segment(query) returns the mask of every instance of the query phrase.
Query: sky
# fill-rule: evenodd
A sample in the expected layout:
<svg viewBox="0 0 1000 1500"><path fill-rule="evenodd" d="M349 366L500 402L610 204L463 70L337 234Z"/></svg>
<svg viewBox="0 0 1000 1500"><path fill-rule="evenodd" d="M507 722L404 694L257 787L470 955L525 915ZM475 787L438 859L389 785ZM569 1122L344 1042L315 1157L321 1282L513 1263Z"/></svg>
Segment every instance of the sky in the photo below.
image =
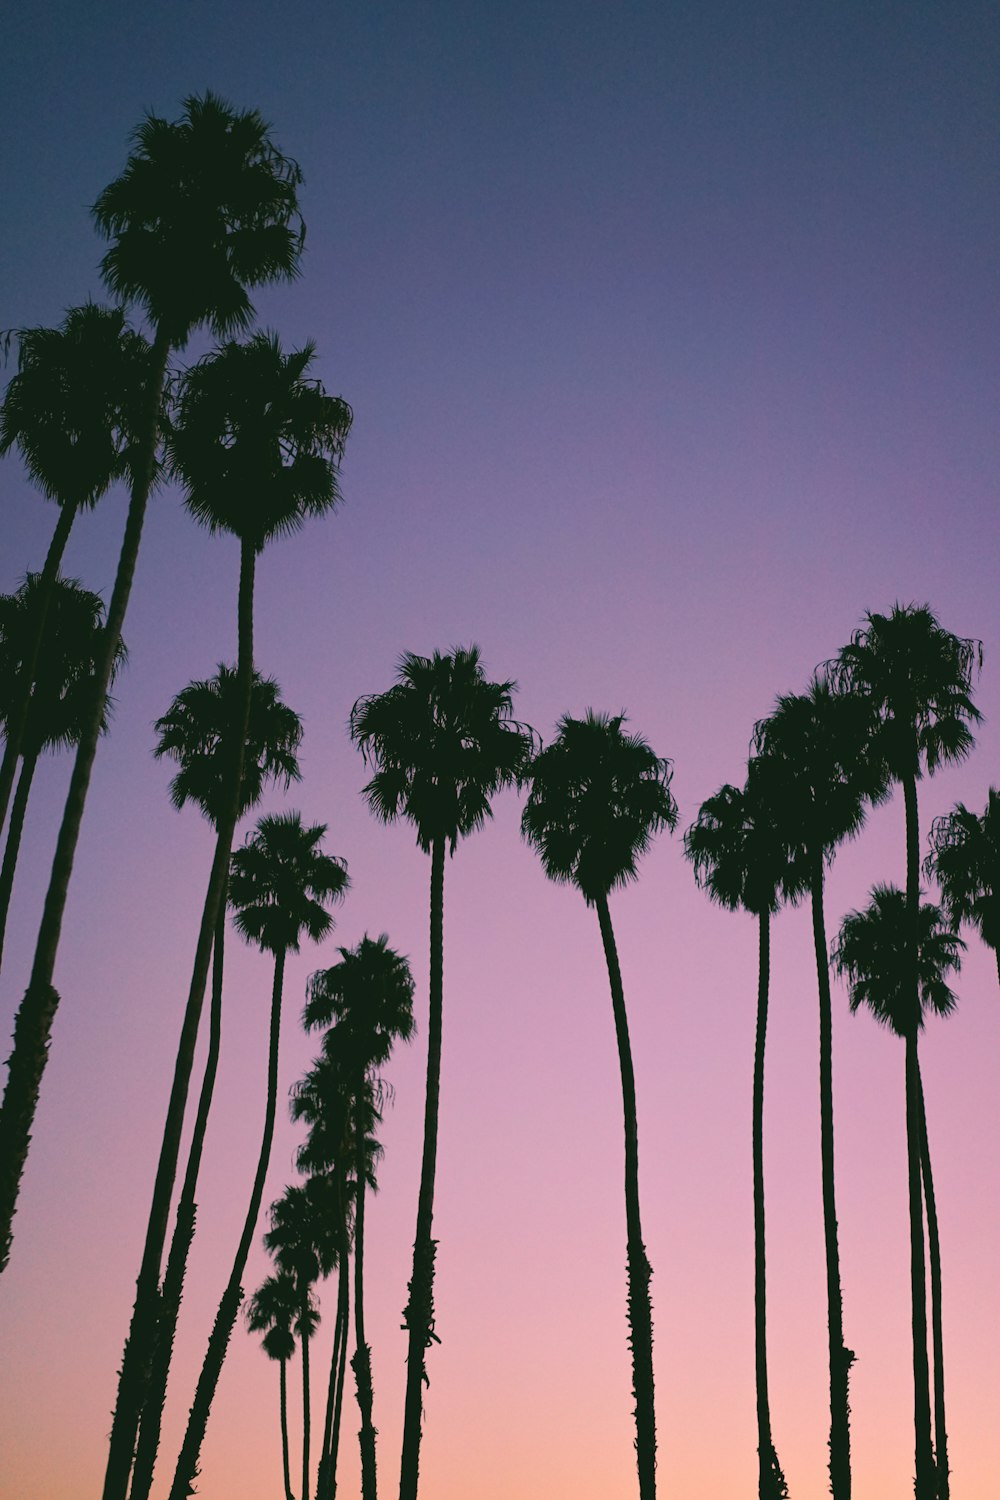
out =
<svg viewBox="0 0 1000 1500"><path fill-rule="evenodd" d="M683 859L680 834L722 782L742 780L753 724L845 643L868 611L927 601L945 627L984 642L977 750L920 786L921 828L960 799L981 810L1000 753L1000 631L996 570L1000 17L990 4L858 3L452 3L51 4L8 15L0 73L3 221L0 326L48 325L101 288L89 204L125 164L129 133L147 109L173 119L186 95L208 89L271 120L276 141L302 164L307 241L300 280L256 296L259 319L291 349L315 340L317 374L354 407L339 513L269 547L258 565L256 661L305 719L301 785L263 802L327 825L326 847L347 860L353 885L329 941L289 959L281 1059L283 1097L317 1048L298 1026L307 976L369 931L409 955L417 978L417 1039L393 1061L379 1194L367 1213L366 1277L382 1487L396 1486L405 1370L402 1322L416 1209L426 1048L429 865L408 827L376 825L359 795L367 775L346 731L352 702L391 684L400 654L479 643L489 676L518 679L517 713L548 739L561 713L620 710L673 766L681 826L655 843L634 886L612 899L635 1057L643 1224L653 1275L660 1493L717 1500L755 1492L750 1116L757 958L753 920L712 909ZM625 1311L622 1096L597 918L575 891L550 885L520 836L513 792L446 870L444 1040L436 1226L438 1344L430 1352L421 1491L430 1500L597 1500L636 1493ZM0 1496L71 1500L97 1494L211 848L207 825L168 804L169 767L152 760L153 723L185 683L236 657L237 543L199 529L167 486L151 502L125 633L130 659L95 769L54 978L61 998L0 1303ZM971 937L954 1017L928 1023L921 1048L943 1248L946 1369L954 1500L996 1500L1000 1384L999 1001L993 958ZM856 1500L910 1493L913 1451L902 1046L849 1006L834 986L836 1162ZM818 1109L818 1007L808 910L775 921L765 1127L772 1421L793 1500L824 1496L828 1413ZM165 1427L157 1500L165 1493L207 1336L245 1214L263 1117L270 965L231 938L222 1058ZM269 1500L281 1489L276 1370L241 1326L234 1334L203 1451L199 1494ZM39 770L0 983L4 1035L25 985L70 764L62 755ZM897 796L836 859L826 889L829 934L878 880L904 880L902 800ZM55 517L10 457L1 466L0 591L40 566ZM114 492L73 531L65 572L109 596L128 497ZM265 1202L292 1180L299 1134L281 1107ZM355 1408L346 1407L341 1493L359 1494ZM316 1371L330 1358L332 1289L313 1355ZM245 1286L267 1272L258 1241Z"/></svg>

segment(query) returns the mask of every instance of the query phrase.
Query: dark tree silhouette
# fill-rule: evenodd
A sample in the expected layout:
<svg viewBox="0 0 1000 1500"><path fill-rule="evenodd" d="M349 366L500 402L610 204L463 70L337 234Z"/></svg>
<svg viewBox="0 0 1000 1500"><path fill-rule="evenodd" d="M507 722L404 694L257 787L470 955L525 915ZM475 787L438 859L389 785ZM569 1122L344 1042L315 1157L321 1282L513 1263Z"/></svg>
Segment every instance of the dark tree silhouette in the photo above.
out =
<svg viewBox="0 0 1000 1500"><path fill-rule="evenodd" d="M295 1351L293 1328L299 1313L299 1297L293 1278L288 1274L280 1272L266 1278L250 1299L245 1309L248 1331L263 1332L262 1346L268 1357L279 1362L280 1370L279 1399L283 1478L285 1500L295 1500L291 1492L287 1410L287 1381L286 1368Z"/></svg>
<svg viewBox="0 0 1000 1500"><path fill-rule="evenodd" d="M966 923L978 930L983 941L993 950L1000 979L1000 790L990 787L984 813L980 817L958 802L949 815L934 819L930 832L930 852L924 862L925 875L938 881L946 911L953 926Z"/></svg>

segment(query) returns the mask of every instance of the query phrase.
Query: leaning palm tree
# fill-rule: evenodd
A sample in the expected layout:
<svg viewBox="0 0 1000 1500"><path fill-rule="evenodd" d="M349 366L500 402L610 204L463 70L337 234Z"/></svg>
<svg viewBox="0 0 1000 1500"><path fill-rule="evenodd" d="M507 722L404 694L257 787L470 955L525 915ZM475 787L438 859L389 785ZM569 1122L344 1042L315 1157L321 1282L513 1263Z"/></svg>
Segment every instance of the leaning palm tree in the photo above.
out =
<svg viewBox="0 0 1000 1500"><path fill-rule="evenodd" d="M608 901L609 893L637 878L637 864L658 831L676 827L677 805L669 789L672 773L670 762L656 756L644 738L624 732L625 715L609 716L588 711L583 719L561 718L555 740L535 756L530 768L530 790L522 818L523 837L536 849L548 878L577 885L588 906L596 907L608 971L619 1056L625 1125L625 1194L627 1237L628 1310L635 1405L637 1463L641 1500L655 1500L656 1447L650 1282L652 1272L643 1243L639 1204L637 1115L633 1066L621 974Z"/></svg>
<svg viewBox="0 0 1000 1500"><path fill-rule="evenodd" d="M423 1147L410 1294L403 1316L408 1335L407 1372L401 1464L400 1500L417 1500L423 1386L426 1380L426 1352L435 1336L433 1301L435 1242L432 1237L440 1082L443 968L443 893L446 850L454 854L459 840L478 829L491 817L490 798L522 777L533 743L532 732L512 718L513 681L489 682L482 671L478 646L426 658L406 652L399 662L398 681L385 692L358 699L351 711L351 734L374 773L363 791L375 816L388 824L403 815L415 826L418 846L431 856L428 1054Z"/></svg>
<svg viewBox="0 0 1000 1500"><path fill-rule="evenodd" d="M1000 979L1000 790L990 787L984 813L980 817L959 802L948 815L934 819L930 832L930 852L924 862L924 873L936 879L941 889L943 903L953 926L967 923L977 929L986 945L993 949Z"/></svg>
<svg viewBox="0 0 1000 1500"><path fill-rule="evenodd" d="M262 1347L269 1358L280 1363L279 1403L284 1492L286 1500L295 1500L291 1492L287 1410L287 1364L295 1352L294 1326L300 1309L298 1292L292 1277L280 1271L265 1279L250 1299L245 1309L248 1331L263 1332Z"/></svg>
<svg viewBox="0 0 1000 1500"><path fill-rule="evenodd" d="M874 887L867 909L849 913L843 921L833 955L835 968L847 979L852 1014L864 1005L877 1021L905 1041L905 1087L907 1134L908 1180L923 1181L927 1202L932 1281L932 1337L934 1360L935 1476L930 1493L937 1500L948 1500L950 1489L944 1386L940 1245L917 1041L928 1009L943 1017L953 1012L957 1000L945 977L959 968L964 944L944 919L940 907L922 902L918 910L918 999L914 1006L911 981L911 924L907 900L902 890L885 884ZM922 1225L916 1273L911 1260L911 1291L914 1301L925 1299ZM924 1361L926 1357L926 1313L921 1309L925 1329Z"/></svg>
<svg viewBox="0 0 1000 1500"><path fill-rule="evenodd" d="M233 855L228 889L238 931L247 939L274 956L266 1109L261 1147L243 1231L212 1328L169 1495L170 1500L186 1500L198 1470L199 1455L222 1365L243 1294L241 1282L261 1205L273 1134L277 1099L278 1052L285 957L289 951L298 952L302 934L318 942L334 925L326 905L345 896L349 881L344 861L324 853L319 846L327 828L323 825L304 826L298 812L262 817L249 841Z"/></svg>
<svg viewBox="0 0 1000 1500"><path fill-rule="evenodd" d="M764 1071L769 995L771 918L784 898L796 903L807 886L804 874L782 842L778 812L780 792L769 761L754 757L750 762L745 788L726 784L702 805L695 823L685 832L685 853L693 864L697 882L715 902L729 910L744 910L758 917L759 948L756 1035L754 1062L752 1140L755 1260L755 1358L759 1469L758 1500L786 1500L788 1488L773 1441L770 1413L766 1337L766 1282L763 1138Z"/></svg>
<svg viewBox="0 0 1000 1500"><path fill-rule="evenodd" d="M977 659L981 662L982 643L946 632L927 606L894 606L888 615L872 613L829 667L833 682L867 706L873 717L872 752L881 759L889 778L903 787L906 835L906 904L909 936L907 966L911 1013L918 1010L919 878L920 851L917 784L925 769L929 775L944 765L964 760L975 743L970 727L982 717L971 699L971 678ZM935 1482L926 1340L921 1180L911 1151L909 1189L911 1268L914 1281L913 1326L916 1500L935 1500ZM908 1138L919 1141L917 1077L911 1075L908 1093Z"/></svg>
<svg viewBox="0 0 1000 1500"><path fill-rule="evenodd" d="M844 1342L842 1297L835 1190L832 1067L832 1016L829 967L824 912L824 874L841 842L858 834L865 821L866 804L881 801L886 791L880 762L867 754L872 720L863 702L833 693L829 684L814 677L806 694L780 696L772 714L755 726L754 751L769 761L772 774L782 787L779 829L783 842L808 881L818 982L821 1163L827 1293L830 1407L829 1468L833 1500L851 1500L849 1374L856 1355Z"/></svg>
<svg viewBox="0 0 1000 1500"><path fill-rule="evenodd" d="M154 479L164 383L170 349L183 347L194 329L207 323L220 338L249 325L254 314L247 289L296 275L302 240L297 201L300 169L273 147L266 124L256 111L237 112L210 93L188 98L177 123L148 115L135 134L133 151L122 174L102 192L93 209L97 228L112 242L100 265L106 286L121 301L143 308L154 330L131 465L131 499L107 620L104 657L95 681L92 709L78 748L58 840L28 987L19 1011L0 1121L0 1271L7 1261L18 1194L58 999L53 983L61 927L107 691L129 599L148 498ZM104 1500L124 1500L139 1409L133 1400L114 1422ZM126 1353L125 1386L136 1386L132 1365L144 1366L148 1344L140 1338L134 1353ZM142 1271L139 1299L150 1296L159 1274L158 1254ZM207 976L215 914L213 908L204 947L202 990Z"/></svg>
<svg viewBox="0 0 1000 1500"><path fill-rule="evenodd" d="M195 1230L197 1184L220 1053L226 907L224 892L217 916L214 943L208 1051L172 1238L158 1300L155 1344L151 1357L148 1388L143 1403L130 1496L132 1500L145 1500L152 1483L176 1327L190 1247ZM237 672L221 663L214 678L190 682L155 725L158 739L153 755L174 760L179 768L170 785L171 803L180 810L190 801L197 805L218 831L228 800L228 771L233 759L232 744L242 713ZM259 802L266 782L281 782L286 790L299 776L297 753L302 737L301 719L279 697L277 682L254 671L243 755L240 816Z"/></svg>

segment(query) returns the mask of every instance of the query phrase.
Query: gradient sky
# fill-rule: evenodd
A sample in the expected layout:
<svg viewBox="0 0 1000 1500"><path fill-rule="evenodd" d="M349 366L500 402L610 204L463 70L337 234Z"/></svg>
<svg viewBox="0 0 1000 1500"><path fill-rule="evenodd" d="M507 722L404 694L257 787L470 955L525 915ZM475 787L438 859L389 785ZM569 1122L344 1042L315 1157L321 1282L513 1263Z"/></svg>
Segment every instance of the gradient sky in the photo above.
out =
<svg viewBox="0 0 1000 1500"><path fill-rule="evenodd" d="M419 1038L391 1067L396 1097L367 1238L368 1310L384 1493L396 1487L404 1378L402 1319L415 1214L425 1062L428 864L408 829L375 826L359 796L365 772L345 733L351 702L391 683L398 654L479 642L490 675L519 679L518 713L548 737L560 713L620 708L674 766L682 828L723 780L741 780L753 722L839 648L869 609L928 601L948 628L984 640L979 746L969 763L921 785L922 827L960 798L978 808L1000 776L1000 627L997 566L1000 15L985 1L895 3L464 3L65 5L8 13L0 69L2 326L49 324L100 287L88 206L124 163L128 133L147 108L173 118L184 95L207 88L263 112L305 173L306 252L300 281L258 298L259 317L291 347L315 339L321 378L355 407L339 514L267 549L258 570L257 661L306 719L302 784L289 798L349 862L353 886L330 942L289 962L281 1092L315 1051L297 1027L306 976L364 933L386 931L417 971ZM447 868L437 1311L422 1467L426 1500L603 1500L636 1492L626 1346L620 1082L597 920L574 891L550 886L520 838L511 795ZM74 1500L97 1493L211 845L205 824L168 806L169 769L151 760L152 723L184 683L235 657L237 545L199 530L167 489L151 504L126 632L130 655L112 733L97 759L55 980L62 997L0 1305L0 1492L5 1500ZM696 889L675 837L658 841L635 887L613 901L636 1059L644 1229L652 1263L661 1493L710 1500L751 1495L755 1488L750 1121L756 944L752 920L717 912ZM1000 1012L992 958L971 940L955 1017L928 1025L922 1052L943 1244L946 1358L954 1500L995 1500L999 1470ZM845 1338L858 1355L852 1386L856 1500L911 1493L912 1425L902 1047L848 1007L836 988L834 1062ZM773 1428L794 1500L826 1494L826 1316L819 1172L816 984L806 910L776 922L766 1125ZM269 965L231 941L223 1055L164 1437L171 1462L249 1195L263 1110ZM270 1500L280 1491L276 1371L238 1328L203 1451L200 1495ZM39 772L0 990L5 1035L25 982L70 762L60 757ZM880 879L903 880L903 808L898 797L837 860L828 884L828 930ZM54 519L11 458L2 466L2 590L40 565ZM65 570L109 595L126 502L119 492L77 524ZM266 1202L290 1180L298 1136L281 1111ZM346 1407L341 1492L357 1494L356 1412ZM334 1311L327 1295L315 1366L327 1360ZM246 1285L266 1271L256 1248Z"/></svg>

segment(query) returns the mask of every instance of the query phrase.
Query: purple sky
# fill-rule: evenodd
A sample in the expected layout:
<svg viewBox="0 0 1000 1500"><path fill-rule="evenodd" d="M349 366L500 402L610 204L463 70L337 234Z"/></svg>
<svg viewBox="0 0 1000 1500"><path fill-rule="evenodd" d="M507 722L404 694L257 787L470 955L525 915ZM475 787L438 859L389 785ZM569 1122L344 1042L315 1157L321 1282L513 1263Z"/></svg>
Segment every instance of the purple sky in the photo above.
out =
<svg viewBox="0 0 1000 1500"><path fill-rule="evenodd" d="M128 134L146 107L173 118L184 94L209 88L263 112L303 170L308 240L301 281L258 298L260 317L291 347L315 338L320 375L355 407L340 514L268 549L258 566L257 661L306 719L302 782L286 801L329 827L327 847L348 859L353 885L332 942L289 963L282 1093L315 1050L297 1028L306 976L368 930L410 954L418 979L418 1040L391 1068L397 1096L368 1237L370 1323L383 1486L395 1489L404 1374L401 1323L415 1213L425 1052L428 864L407 828L376 827L357 794L366 776L345 727L355 697L389 686L398 654L479 641L490 675L519 679L518 713L548 737L560 713L622 709L674 767L683 828L722 781L741 779L753 723L843 643L868 609L928 601L946 627L985 641L980 745L970 762L921 786L922 826L961 798L978 809L998 774L997 472L1000 17L988 4L577 4L183 4L54 6L7 16L0 66L3 327L50 323L100 288L88 206L124 163ZM444 1070L437 1216L439 1346L432 1349L423 1471L427 1500L603 1500L635 1490L625 1334L621 1106L612 1021L596 919L573 891L552 888L520 839L512 795L447 870ZM130 656L111 737L99 752L55 978L62 998L1 1301L0 1496L69 1500L96 1494L211 845L206 826L167 804L168 769L151 760L152 724L182 685L235 655L237 544L199 531L167 489L151 505L126 633ZM695 888L676 839L661 839L633 889L613 902L636 1057L643 1212L653 1277L661 1492L715 1500L749 1494L755 1481L749 1130L756 952L752 922L715 911ZM992 960L972 939L954 1019L929 1025L922 1051L945 1261L945 1327L954 1500L996 1500L1000 1014ZM838 1186L847 1342L859 1353L852 1389L856 1500L904 1494L912 1480L912 1438L902 1048L845 1005L834 995ZM776 922L766 1130L773 1422L794 1500L825 1494L825 1307L819 1179L816 992L807 912ZM249 1194L263 1106L269 967L233 937L221 1074L163 1447L171 1461ZM279 1490L276 1371L237 1329L204 1452L200 1493L268 1500ZM4 1035L24 986L70 763L62 757L40 771L0 986ZM897 798L833 867L827 909L830 934L876 879L903 879L903 809ZM41 563L55 513L4 463L2 591ZM109 595L126 502L118 493L77 524L65 570ZM281 1114L267 1201L290 1179L297 1134ZM356 1412L347 1409L342 1493L356 1493ZM315 1362L327 1359L331 1296Z"/></svg>

